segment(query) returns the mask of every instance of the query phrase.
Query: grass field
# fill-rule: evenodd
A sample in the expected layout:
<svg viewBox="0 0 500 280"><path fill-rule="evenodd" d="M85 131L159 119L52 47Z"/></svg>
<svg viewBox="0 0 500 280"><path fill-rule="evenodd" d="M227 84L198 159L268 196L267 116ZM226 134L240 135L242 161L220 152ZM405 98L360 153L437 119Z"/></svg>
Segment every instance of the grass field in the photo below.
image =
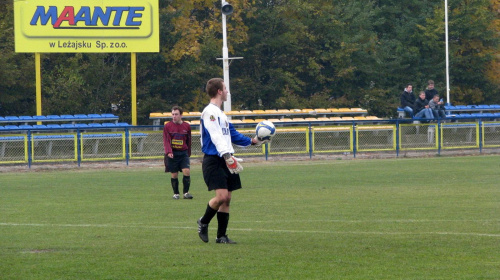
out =
<svg viewBox="0 0 500 280"><path fill-rule="evenodd" d="M500 156L479 156L474 157L443 157L412 159L352 160L246 163L242 176L244 188L234 192L228 234L238 245L215 244L216 220L209 226L210 241L207 245L198 238L196 221L202 214L213 193L207 191L202 179L200 166L192 166L192 200L171 200L170 178L159 168L127 168L116 170L76 170L11 173L0 173L0 279L500 279Z"/></svg>

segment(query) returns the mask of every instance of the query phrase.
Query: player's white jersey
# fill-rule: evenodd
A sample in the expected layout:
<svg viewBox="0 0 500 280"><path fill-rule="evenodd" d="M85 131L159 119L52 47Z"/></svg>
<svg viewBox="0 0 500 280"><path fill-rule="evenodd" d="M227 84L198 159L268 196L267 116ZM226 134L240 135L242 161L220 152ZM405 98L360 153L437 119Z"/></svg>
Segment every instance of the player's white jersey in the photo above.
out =
<svg viewBox="0 0 500 280"><path fill-rule="evenodd" d="M245 136L236 131L233 126L229 122L226 115L224 113L219 107L211 103L206 106L202 113L200 122L201 142L202 152L207 155L216 155L221 156L226 153L234 154L234 150L232 143L241 146L247 146L251 144L251 138Z"/></svg>

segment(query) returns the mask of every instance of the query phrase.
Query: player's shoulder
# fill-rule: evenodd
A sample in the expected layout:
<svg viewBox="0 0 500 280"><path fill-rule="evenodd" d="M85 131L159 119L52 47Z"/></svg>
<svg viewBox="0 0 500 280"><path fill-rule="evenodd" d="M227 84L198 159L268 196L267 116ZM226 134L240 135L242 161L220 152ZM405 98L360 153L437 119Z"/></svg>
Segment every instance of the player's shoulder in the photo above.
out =
<svg viewBox="0 0 500 280"><path fill-rule="evenodd" d="M207 105L204 109L202 113L202 117L207 117L211 115L214 116L218 116L221 112L221 110L215 106L211 105Z"/></svg>

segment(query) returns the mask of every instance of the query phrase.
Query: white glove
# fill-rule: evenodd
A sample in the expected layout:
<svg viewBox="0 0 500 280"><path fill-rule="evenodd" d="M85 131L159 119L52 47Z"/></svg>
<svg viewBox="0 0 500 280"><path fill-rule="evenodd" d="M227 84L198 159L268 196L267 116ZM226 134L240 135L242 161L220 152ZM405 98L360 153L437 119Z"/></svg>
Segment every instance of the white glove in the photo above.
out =
<svg viewBox="0 0 500 280"><path fill-rule="evenodd" d="M255 136L254 138L255 142L254 145L256 146L260 146L262 145L270 142L270 140L259 140L259 137Z"/></svg>
<svg viewBox="0 0 500 280"><path fill-rule="evenodd" d="M243 167L239 163L238 159L228 154L225 154L224 157L227 166L231 174L237 174L243 171Z"/></svg>

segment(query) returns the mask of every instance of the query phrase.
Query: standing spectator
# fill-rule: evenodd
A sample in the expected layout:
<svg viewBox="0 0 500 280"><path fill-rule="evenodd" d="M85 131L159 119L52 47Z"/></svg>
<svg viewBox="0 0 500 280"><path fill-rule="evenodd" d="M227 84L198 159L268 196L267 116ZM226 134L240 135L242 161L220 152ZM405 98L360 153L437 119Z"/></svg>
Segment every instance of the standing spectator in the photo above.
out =
<svg viewBox="0 0 500 280"><path fill-rule="evenodd" d="M172 120L164 125L163 136L165 154L164 158L165 172L171 172L171 183L174 194L173 199L180 199L179 189L178 172L182 170L183 176L183 195L184 199L191 199L194 197L189 193L190 185L190 167L191 145L191 128L189 123L182 121L182 116L183 112L182 108L178 106L174 106L172 109Z"/></svg>
<svg viewBox="0 0 500 280"><path fill-rule="evenodd" d="M404 91L401 96L401 108L411 117L415 116L414 115L415 100L415 96L413 93L411 84L407 84L406 89L405 87Z"/></svg>
<svg viewBox="0 0 500 280"><path fill-rule="evenodd" d="M434 116L434 118L439 118L443 119L446 118L445 110L443 106L444 102L443 101L439 99L439 95L437 93L431 100L428 104L432 111Z"/></svg>
<svg viewBox="0 0 500 280"><path fill-rule="evenodd" d="M416 99L415 104L415 113L414 117L417 118L433 119L434 117L432 110L429 107L427 99L426 101L426 96L424 91L420 91L419 98Z"/></svg>
<svg viewBox="0 0 500 280"><path fill-rule="evenodd" d="M434 81L429 79L427 89L425 91L426 96L426 100L428 100L430 102L434 96L438 94L438 93L434 86Z"/></svg>
<svg viewBox="0 0 500 280"><path fill-rule="evenodd" d="M221 110L221 106L227 99L228 92L225 86L223 78L213 78L208 81L206 87L206 91L210 98L210 102L202 112L200 124L201 140L201 145L204 156L202 162L202 167L203 177L209 191L215 190L215 196L209 201L204 215L197 221L199 236L203 242L208 242L208 226L213 217L217 215L218 226L216 243L236 244L237 243L228 238L226 232L229 220L229 214L231 197L232 191L242 188L239 173L244 169L235 157L233 157L234 150L232 145L233 143L240 146L248 146L262 143L255 138L251 138L243 135L237 131L229 121L225 113Z"/></svg>

